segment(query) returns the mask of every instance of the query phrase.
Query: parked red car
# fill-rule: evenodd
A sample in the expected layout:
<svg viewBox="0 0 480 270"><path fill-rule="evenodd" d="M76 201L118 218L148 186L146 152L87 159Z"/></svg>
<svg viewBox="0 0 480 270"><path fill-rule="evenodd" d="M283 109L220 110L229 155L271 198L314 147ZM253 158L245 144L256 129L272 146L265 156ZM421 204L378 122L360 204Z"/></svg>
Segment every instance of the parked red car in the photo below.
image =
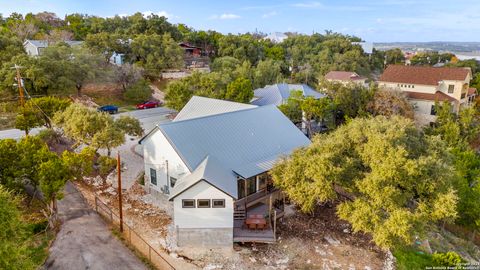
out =
<svg viewBox="0 0 480 270"><path fill-rule="evenodd" d="M136 107L138 109L142 109L155 108L161 105L161 103L156 101L149 101L139 104L137 104Z"/></svg>

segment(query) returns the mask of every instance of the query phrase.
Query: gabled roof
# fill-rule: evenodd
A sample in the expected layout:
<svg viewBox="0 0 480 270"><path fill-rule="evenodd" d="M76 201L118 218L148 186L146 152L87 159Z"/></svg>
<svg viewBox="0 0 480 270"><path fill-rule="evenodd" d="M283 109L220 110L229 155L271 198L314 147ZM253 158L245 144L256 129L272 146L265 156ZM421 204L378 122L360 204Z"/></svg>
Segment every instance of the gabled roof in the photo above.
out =
<svg viewBox="0 0 480 270"><path fill-rule="evenodd" d="M240 103L208 98L204 97L197 96L193 96L178 114L173 121L175 122L178 121L218 114L235 111L253 108L258 107L253 105Z"/></svg>
<svg viewBox="0 0 480 270"><path fill-rule="evenodd" d="M408 98L413 99L421 100L440 101L448 101L453 102L451 101L456 101L456 99L440 91L436 91L435 94L425 93L420 92L402 91L402 93L405 93Z"/></svg>
<svg viewBox="0 0 480 270"><path fill-rule="evenodd" d="M49 41L45 40L27 40L29 39L25 40L24 44L27 43L27 42L32 44L33 45L38 48L45 48L49 46L50 45ZM66 43L71 46L75 46L80 45L84 42L82 41L63 41Z"/></svg>
<svg viewBox="0 0 480 270"><path fill-rule="evenodd" d="M325 75L325 79L330 80L349 81L364 80L367 78L359 76L358 74L354 72L342 71L330 71Z"/></svg>
<svg viewBox="0 0 480 270"><path fill-rule="evenodd" d="M402 83L428 85L438 85L440 81L447 80L454 80L464 81L471 72L470 68L442 67L435 68L433 67L413 66L396 65L389 65L379 79L379 81L385 82Z"/></svg>
<svg viewBox="0 0 480 270"><path fill-rule="evenodd" d="M289 98L292 91L298 90L302 91L304 96L311 96L318 99L326 96L318 92L313 89L305 84L289 84L281 83L283 84L267 85L266 87L257 89L254 92L254 98L250 104L261 106L270 105L274 105L278 106L282 104Z"/></svg>
<svg viewBox="0 0 480 270"><path fill-rule="evenodd" d="M165 135L191 172L195 170L207 155L221 161L227 168L246 178L269 170L273 165L272 161L283 155L287 155L296 148L308 145L310 141L276 106L265 106L248 109L173 122L158 125L158 129Z"/></svg>
<svg viewBox="0 0 480 270"><path fill-rule="evenodd" d="M226 166L216 159L208 155L193 172L185 177L180 179L172 190L169 199L171 200L192 186L203 180L207 182L211 185L224 192L230 196L236 199L238 194L237 190L237 186L236 182L237 178L236 174L231 170L229 170Z"/></svg>

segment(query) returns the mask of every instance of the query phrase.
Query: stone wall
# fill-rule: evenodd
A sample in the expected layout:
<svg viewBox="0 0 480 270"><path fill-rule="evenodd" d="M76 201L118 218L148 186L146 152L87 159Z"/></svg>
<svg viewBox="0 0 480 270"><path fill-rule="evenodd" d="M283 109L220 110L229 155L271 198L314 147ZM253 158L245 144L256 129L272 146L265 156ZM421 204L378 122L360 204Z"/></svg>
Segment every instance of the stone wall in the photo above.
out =
<svg viewBox="0 0 480 270"><path fill-rule="evenodd" d="M192 228L177 228L177 245L180 247L190 247L188 246L197 247L231 247L233 244L233 228L212 228L214 229L200 228L196 229Z"/></svg>

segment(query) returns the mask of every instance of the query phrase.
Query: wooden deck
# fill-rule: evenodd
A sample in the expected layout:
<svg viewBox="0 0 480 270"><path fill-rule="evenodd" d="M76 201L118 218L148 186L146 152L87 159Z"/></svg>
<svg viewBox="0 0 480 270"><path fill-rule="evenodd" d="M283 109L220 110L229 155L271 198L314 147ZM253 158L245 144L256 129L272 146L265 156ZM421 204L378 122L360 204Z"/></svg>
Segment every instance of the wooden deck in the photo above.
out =
<svg viewBox="0 0 480 270"><path fill-rule="evenodd" d="M245 220L234 220L233 241L236 242L244 242L267 243L273 243L277 240L274 234L274 229L267 219L267 228L263 230L252 230L247 228L244 224ZM251 215L253 214L260 215L264 215L268 214L268 206L262 203L259 203L247 209L247 215ZM274 209L278 212L277 213L281 210L278 209ZM282 217L284 212L281 212ZM277 219L280 217L277 215Z"/></svg>

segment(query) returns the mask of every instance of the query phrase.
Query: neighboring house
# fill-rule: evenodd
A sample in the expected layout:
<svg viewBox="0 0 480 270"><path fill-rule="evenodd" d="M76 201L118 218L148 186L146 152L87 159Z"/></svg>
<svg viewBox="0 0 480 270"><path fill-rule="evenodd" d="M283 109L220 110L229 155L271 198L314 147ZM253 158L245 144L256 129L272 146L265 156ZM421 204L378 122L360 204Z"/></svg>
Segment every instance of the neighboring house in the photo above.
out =
<svg viewBox="0 0 480 270"><path fill-rule="evenodd" d="M36 56L41 55L43 50L50 45L55 44L52 42L50 42L46 40L26 40L23 44L24 48L28 55L32 56ZM66 43L71 46L77 46L81 45L84 41L63 41Z"/></svg>
<svg viewBox="0 0 480 270"><path fill-rule="evenodd" d="M280 84L268 85L263 88L261 88L254 90L254 97L251 102L251 104L259 106L272 105L280 106L286 102L290 96L292 91L302 91L304 97L311 96L317 99L325 97L325 95L316 91L308 85L304 84L287 84L284 83Z"/></svg>
<svg viewBox="0 0 480 270"><path fill-rule="evenodd" d="M176 231L178 246L230 246L235 242L274 242L276 218L283 216L283 194L274 188L268 172L279 158L290 153L297 148L309 145L310 141L274 106L259 107L251 105L193 96L172 122L159 125L140 140L144 150L146 188L155 196L169 195L169 200L173 201L174 215L173 219ZM253 214L268 226L259 232L245 228L246 221Z"/></svg>
<svg viewBox="0 0 480 270"><path fill-rule="evenodd" d="M454 113L458 113L461 106L469 106L473 101L476 94L476 89L468 87L473 74L469 68L439 67L438 68L432 67L408 66L400 65L390 65L385 70L378 81L378 85L387 89L393 89L402 91L414 105L415 109L415 117L418 123L424 125L434 122L436 118L435 106L435 102L450 102L453 106Z"/></svg>
<svg viewBox="0 0 480 270"><path fill-rule="evenodd" d="M365 86L367 85L367 78L361 76L354 72L342 71L329 71L324 77L327 81L332 82L336 82L341 83L346 85L347 84L353 83Z"/></svg>
<svg viewBox="0 0 480 270"><path fill-rule="evenodd" d="M371 55L373 52L373 50L374 46L372 42L352 42L353 45L360 45L362 48L365 54Z"/></svg>
<svg viewBox="0 0 480 270"><path fill-rule="evenodd" d="M179 42L179 46L183 48L186 55L199 57L205 55L205 54L202 49L202 48L195 46L185 42L181 42L180 44Z"/></svg>
<svg viewBox="0 0 480 270"><path fill-rule="evenodd" d="M125 56L126 55L122 53L118 53L114 52L109 59L109 62L112 64L119 66L123 65Z"/></svg>
<svg viewBox="0 0 480 270"><path fill-rule="evenodd" d="M284 41L284 40L288 38L289 37L285 34L281 32L275 32L271 33L267 36L262 39L267 40L269 40L274 43L280 43Z"/></svg>

